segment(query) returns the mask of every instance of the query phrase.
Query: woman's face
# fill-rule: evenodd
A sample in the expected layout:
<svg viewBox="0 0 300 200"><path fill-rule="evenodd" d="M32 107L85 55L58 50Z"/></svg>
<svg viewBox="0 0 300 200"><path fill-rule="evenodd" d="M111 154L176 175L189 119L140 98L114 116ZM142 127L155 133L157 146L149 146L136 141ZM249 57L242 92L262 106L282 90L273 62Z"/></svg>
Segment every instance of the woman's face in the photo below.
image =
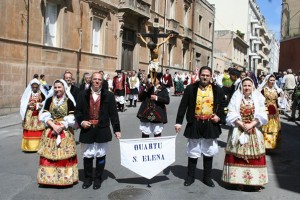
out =
<svg viewBox="0 0 300 200"><path fill-rule="evenodd" d="M268 85L271 89L274 85L275 83L275 77L270 77L268 81Z"/></svg>
<svg viewBox="0 0 300 200"><path fill-rule="evenodd" d="M37 93L39 89L39 85L35 83L34 82L31 86L32 90L33 93Z"/></svg>
<svg viewBox="0 0 300 200"><path fill-rule="evenodd" d="M55 95L59 98L63 96L65 92L64 88L62 83L58 82L54 84L54 89Z"/></svg>
<svg viewBox="0 0 300 200"><path fill-rule="evenodd" d="M249 97L251 95L253 86L252 81L248 80L246 80L242 83L242 87L243 93L246 97Z"/></svg>
<svg viewBox="0 0 300 200"><path fill-rule="evenodd" d="M246 73L244 72L242 72L240 76L241 79L244 79L246 77Z"/></svg>

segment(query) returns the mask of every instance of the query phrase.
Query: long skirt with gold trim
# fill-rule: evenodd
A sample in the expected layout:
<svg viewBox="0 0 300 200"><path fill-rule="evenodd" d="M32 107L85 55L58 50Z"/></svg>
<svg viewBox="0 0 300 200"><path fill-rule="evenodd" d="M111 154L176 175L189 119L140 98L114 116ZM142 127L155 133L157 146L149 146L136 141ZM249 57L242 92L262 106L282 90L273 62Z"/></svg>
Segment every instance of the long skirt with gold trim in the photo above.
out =
<svg viewBox="0 0 300 200"><path fill-rule="evenodd" d="M23 134L21 147L22 151L29 152L36 152L38 149L40 142L41 137L43 132L45 128L43 123L39 121L38 116L38 112L37 110L31 111L33 110L27 110L23 126Z"/></svg>
<svg viewBox="0 0 300 200"><path fill-rule="evenodd" d="M268 124L263 126L262 129L263 135L264 133L265 147L267 149L272 149L279 148L281 145L281 125L280 121L279 114L274 114L276 115L270 115L268 116L269 118Z"/></svg>
<svg viewBox="0 0 300 200"><path fill-rule="evenodd" d="M40 160L38 172L37 177L38 183L43 185L64 186L72 185L78 181L78 172L77 161L76 146L73 130L62 131L61 135L61 142L58 146L56 142L57 136L52 134L52 129L48 128L44 132L41 139L40 147L38 153L40 156Z"/></svg>
<svg viewBox="0 0 300 200"><path fill-rule="evenodd" d="M261 186L268 183L268 179L266 163L264 141L263 134L259 130L255 128L251 134L249 134L249 139L248 143L242 144L238 141L239 136L241 135L241 131L237 128L235 128L229 132L229 134L226 149L226 156L225 156L222 180L227 183L234 184L248 185L255 186Z"/></svg>

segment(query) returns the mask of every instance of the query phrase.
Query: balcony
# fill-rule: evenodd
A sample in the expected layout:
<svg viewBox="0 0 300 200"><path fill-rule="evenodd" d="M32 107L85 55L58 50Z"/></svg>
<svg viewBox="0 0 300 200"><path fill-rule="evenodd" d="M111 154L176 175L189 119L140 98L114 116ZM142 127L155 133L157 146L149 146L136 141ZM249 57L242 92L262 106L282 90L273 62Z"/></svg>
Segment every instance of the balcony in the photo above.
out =
<svg viewBox="0 0 300 200"><path fill-rule="evenodd" d="M139 17L150 18L150 5L148 1L146 0L120 0L119 5L119 12L124 12L135 15Z"/></svg>
<svg viewBox="0 0 300 200"><path fill-rule="evenodd" d="M192 29L188 28L189 27L184 27L183 32L183 38L188 40L192 40Z"/></svg>
<svg viewBox="0 0 300 200"><path fill-rule="evenodd" d="M258 20L251 17L250 22L256 24L257 22L257 25L259 21Z"/></svg>
<svg viewBox="0 0 300 200"><path fill-rule="evenodd" d="M179 22L175 21L177 20L172 19L168 19L168 22L167 29L171 31L172 32L179 33Z"/></svg>
<svg viewBox="0 0 300 200"><path fill-rule="evenodd" d="M268 60L269 60L269 59L265 53L263 51L259 50L258 52L258 56L259 54L263 59Z"/></svg>

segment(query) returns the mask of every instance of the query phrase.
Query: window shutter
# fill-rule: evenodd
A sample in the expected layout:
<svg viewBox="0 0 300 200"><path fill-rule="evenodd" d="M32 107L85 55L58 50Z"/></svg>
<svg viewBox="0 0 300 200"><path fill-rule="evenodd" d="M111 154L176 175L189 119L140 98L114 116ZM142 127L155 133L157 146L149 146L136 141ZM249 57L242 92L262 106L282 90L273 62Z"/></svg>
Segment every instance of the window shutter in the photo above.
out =
<svg viewBox="0 0 300 200"><path fill-rule="evenodd" d="M56 46L56 42L57 26L57 4L47 3L46 12L45 28L47 29L45 31L46 35L46 45L51 46Z"/></svg>
<svg viewBox="0 0 300 200"><path fill-rule="evenodd" d="M100 28L101 24L100 19L96 18L94 18L93 23L93 40L92 49L92 53L96 53L99 54L100 52L99 44L100 40L99 42L100 34Z"/></svg>

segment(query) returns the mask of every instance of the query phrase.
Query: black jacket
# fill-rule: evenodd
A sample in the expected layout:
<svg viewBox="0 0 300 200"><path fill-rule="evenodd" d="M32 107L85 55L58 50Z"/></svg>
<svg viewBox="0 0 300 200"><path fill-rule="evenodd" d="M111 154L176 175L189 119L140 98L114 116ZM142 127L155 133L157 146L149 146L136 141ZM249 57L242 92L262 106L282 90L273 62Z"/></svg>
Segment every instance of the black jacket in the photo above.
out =
<svg viewBox="0 0 300 200"><path fill-rule="evenodd" d="M78 92L79 94L79 88L75 87L77 86L71 85L70 91L72 95L74 98L75 102L77 102Z"/></svg>
<svg viewBox="0 0 300 200"><path fill-rule="evenodd" d="M195 125L193 124L199 122L195 118L195 112L197 93L199 87L200 82L195 83L187 86L185 90L179 106L176 120L176 124L183 124L184 115L186 114L187 126L184 135L188 138L194 139L198 139L203 137L209 139L213 138L217 138L221 133L220 124L225 124L225 120L226 116L224 110L226 103L225 97L222 89L216 85L212 85L214 99L213 108L214 113L221 119L218 123L214 123L211 121L205 121L208 125L201 127L200 132L203 132L203 135L199 135L193 128L189 128Z"/></svg>
<svg viewBox="0 0 300 200"><path fill-rule="evenodd" d="M113 94L102 88L101 93L101 98L99 116L98 118L99 122L96 128L81 129L79 140L81 142L90 144L95 142L100 143L108 142L112 140L112 135L110 127L111 122L114 132L120 132L120 123L118 114L116 106L115 98ZM91 89L80 91L77 101L75 112L75 117L79 125L80 125L82 121L88 121L90 118L89 113L90 103L90 97Z"/></svg>
<svg viewBox="0 0 300 200"><path fill-rule="evenodd" d="M162 123L167 123L167 119L166 104L169 104L170 101L169 94L165 86L160 85L160 89L157 89L154 93L154 87L152 87L146 92L147 91L142 91L139 95L139 100L143 102L142 103L137 114L137 116L140 120L142 122ZM143 113L146 112L148 105L150 101L152 101L156 111L160 117L158 120L152 121L148 120L144 115ZM150 98L152 94L157 95L157 101L155 101L150 100Z"/></svg>

